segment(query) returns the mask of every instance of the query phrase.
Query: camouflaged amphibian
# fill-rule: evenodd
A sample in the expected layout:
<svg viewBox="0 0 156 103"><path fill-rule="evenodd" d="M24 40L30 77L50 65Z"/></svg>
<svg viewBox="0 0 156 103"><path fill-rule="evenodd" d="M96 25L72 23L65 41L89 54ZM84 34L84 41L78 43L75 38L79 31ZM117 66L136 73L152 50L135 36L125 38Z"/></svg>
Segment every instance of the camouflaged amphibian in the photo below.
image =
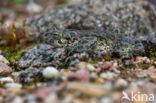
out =
<svg viewBox="0 0 156 103"><path fill-rule="evenodd" d="M28 21L28 26L34 25L33 31L35 31L35 35L39 43L44 43L25 52L22 57L17 63L20 68L24 68L32 66L36 66L36 63L41 65L37 65L39 66L50 65L61 66L64 64L73 64L83 60L87 61L96 60L102 60L106 56L113 56L121 58L131 58L140 55L146 55L149 45L151 50L155 51L154 47L155 43L151 42L147 42L154 39L155 41L155 33L149 41L149 36L148 38L147 35L156 30L156 23L153 22L156 21L156 7L147 1L145 0L88 0L84 0L83 2L75 4L69 5L60 6L49 10L39 15L32 18L32 20ZM49 45L53 48L48 50L42 45ZM42 54L34 51L40 51L40 47L44 48ZM59 56L54 59L55 53ZM26 66L21 63L26 62ZM29 59L23 59L28 57L29 56ZM32 56L28 55L31 54ZM35 57L36 59L32 58ZM50 54L48 52L49 50ZM48 60L48 62L45 61Z"/></svg>

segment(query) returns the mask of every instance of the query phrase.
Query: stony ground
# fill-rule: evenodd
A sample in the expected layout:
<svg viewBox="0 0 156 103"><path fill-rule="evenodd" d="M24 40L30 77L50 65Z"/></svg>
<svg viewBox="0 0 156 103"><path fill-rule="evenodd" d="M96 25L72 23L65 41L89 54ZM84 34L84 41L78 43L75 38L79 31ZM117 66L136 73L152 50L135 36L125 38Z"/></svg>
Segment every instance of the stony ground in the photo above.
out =
<svg viewBox="0 0 156 103"><path fill-rule="evenodd" d="M13 24L8 30L4 29L3 24L0 30L0 78L0 103L155 103L156 101L156 24L156 6L154 1L138 0L139 1L127 0L87 0L81 1L81 0L74 3L59 6L49 9L44 12L27 19L21 26ZM37 10L40 10L39 6L37 6ZM126 98L127 95L130 98Z"/></svg>

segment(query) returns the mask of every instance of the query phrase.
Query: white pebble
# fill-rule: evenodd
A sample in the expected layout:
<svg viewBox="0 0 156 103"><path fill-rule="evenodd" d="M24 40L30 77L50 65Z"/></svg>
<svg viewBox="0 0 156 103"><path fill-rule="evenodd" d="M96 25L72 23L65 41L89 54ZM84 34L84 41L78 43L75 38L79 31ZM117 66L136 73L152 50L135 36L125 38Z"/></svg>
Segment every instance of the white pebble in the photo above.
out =
<svg viewBox="0 0 156 103"><path fill-rule="evenodd" d="M116 87L125 87L129 84L128 83L126 80L122 79L118 79L116 82Z"/></svg>
<svg viewBox="0 0 156 103"><path fill-rule="evenodd" d="M46 78L51 78L57 75L58 74L58 70L56 68L52 67L48 67L44 69L42 73L42 75Z"/></svg>
<svg viewBox="0 0 156 103"><path fill-rule="evenodd" d="M109 97L105 97L101 99L100 103L112 103L112 101Z"/></svg>
<svg viewBox="0 0 156 103"><path fill-rule="evenodd" d="M104 79L113 79L115 75L113 74L115 73L108 72L106 73L104 73L100 74L100 77Z"/></svg>
<svg viewBox="0 0 156 103"><path fill-rule="evenodd" d="M33 13L37 13L41 12L43 8L42 7L31 0L26 7L26 11L31 14Z"/></svg>
<svg viewBox="0 0 156 103"><path fill-rule="evenodd" d="M51 93L44 101L44 103L56 103L58 99L57 95L55 93Z"/></svg>
<svg viewBox="0 0 156 103"><path fill-rule="evenodd" d="M13 83L15 81L10 77L2 77L4 78L0 78L0 83Z"/></svg>
<svg viewBox="0 0 156 103"><path fill-rule="evenodd" d="M93 67L90 63L89 65L88 63L87 68L89 71L95 71L94 65Z"/></svg>
<svg viewBox="0 0 156 103"><path fill-rule="evenodd" d="M22 88L22 85L18 83L8 83L3 86L6 88Z"/></svg>
<svg viewBox="0 0 156 103"><path fill-rule="evenodd" d="M91 73L91 78L95 79L96 78L99 76L94 72Z"/></svg>
<svg viewBox="0 0 156 103"><path fill-rule="evenodd" d="M2 63L9 64L9 62L6 58L1 55L0 56L0 62Z"/></svg>
<svg viewBox="0 0 156 103"><path fill-rule="evenodd" d="M22 98L20 97L16 97L13 101L12 103L24 103Z"/></svg>

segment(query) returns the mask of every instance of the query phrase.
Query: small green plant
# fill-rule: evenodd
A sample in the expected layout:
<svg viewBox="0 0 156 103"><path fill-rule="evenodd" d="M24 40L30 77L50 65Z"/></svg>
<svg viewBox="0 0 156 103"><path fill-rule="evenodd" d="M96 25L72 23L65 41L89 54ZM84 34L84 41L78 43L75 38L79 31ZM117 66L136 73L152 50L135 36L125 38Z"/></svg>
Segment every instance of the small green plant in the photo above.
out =
<svg viewBox="0 0 156 103"><path fill-rule="evenodd" d="M28 2L28 0L11 0L11 3L14 4L20 4Z"/></svg>
<svg viewBox="0 0 156 103"><path fill-rule="evenodd" d="M155 62L156 60L156 52L152 52L154 53L151 53L151 57Z"/></svg>
<svg viewBox="0 0 156 103"><path fill-rule="evenodd" d="M7 54L4 56L12 63L10 64L14 64L16 60L18 60L21 56L24 51L34 44L35 44L32 38L30 40L30 37L25 35L28 34L28 31L25 30L25 20L24 20L21 25L21 27L17 28L14 24L11 26L5 29L8 29L6 30L0 30L3 31L7 31L6 33L4 32L0 33L1 34L0 36L2 36L1 38L1 42L3 42L4 46L1 46L0 49Z"/></svg>
<svg viewBox="0 0 156 103"><path fill-rule="evenodd" d="M0 20L0 26L3 24Z"/></svg>

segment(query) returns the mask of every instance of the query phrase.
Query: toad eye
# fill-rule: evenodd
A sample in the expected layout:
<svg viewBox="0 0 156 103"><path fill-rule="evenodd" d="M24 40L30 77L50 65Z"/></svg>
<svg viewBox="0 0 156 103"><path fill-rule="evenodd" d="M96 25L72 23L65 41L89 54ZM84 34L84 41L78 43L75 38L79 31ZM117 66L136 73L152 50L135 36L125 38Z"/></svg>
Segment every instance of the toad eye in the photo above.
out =
<svg viewBox="0 0 156 103"><path fill-rule="evenodd" d="M61 32L57 31L54 31L52 34L52 35L54 39L58 39L62 36Z"/></svg>
<svg viewBox="0 0 156 103"><path fill-rule="evenodd" d="M66 41L66 40L61 38L59 41L61 43L65 43Z"/></svg>

